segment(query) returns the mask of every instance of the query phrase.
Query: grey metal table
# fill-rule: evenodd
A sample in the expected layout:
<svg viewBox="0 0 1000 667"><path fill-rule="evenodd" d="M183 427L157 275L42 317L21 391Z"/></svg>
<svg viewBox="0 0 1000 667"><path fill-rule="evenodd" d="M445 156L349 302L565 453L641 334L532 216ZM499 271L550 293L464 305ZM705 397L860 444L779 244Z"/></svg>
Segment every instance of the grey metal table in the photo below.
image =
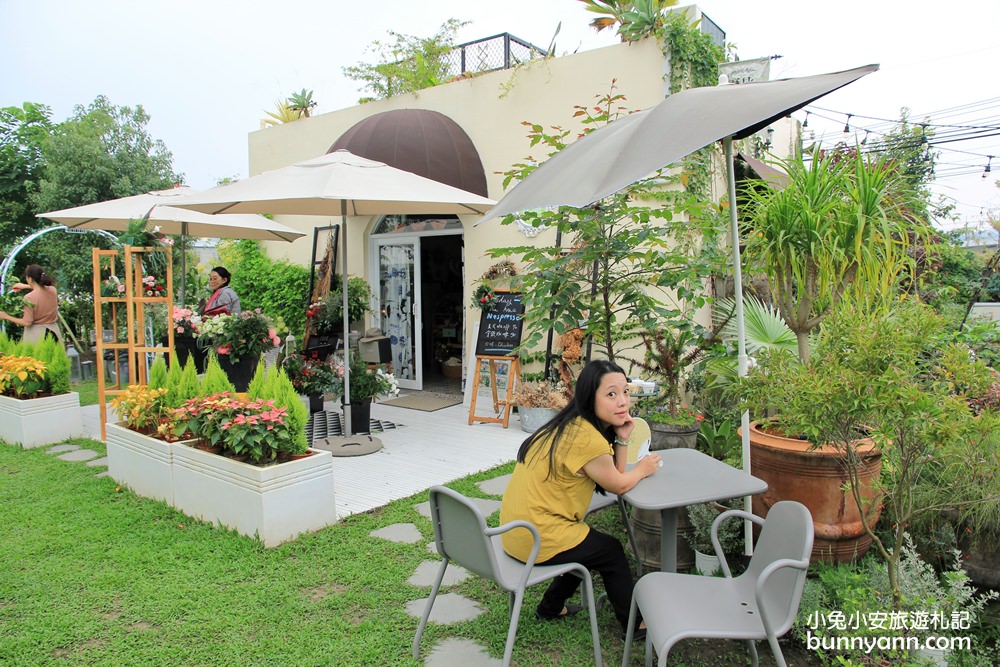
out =
<svg viewBox="0 0 1000 667"><path fill-rule="evenodd" d="M641 481L631 490L623 494L623 498L634 507L649 510L659 510L661 518L661 570L665 572L676 572L677 509L681 507L707 502L757 494L767 490L766 482L693 449L668 449L656 451L662 458L663 465L657 472Z"/></svg>

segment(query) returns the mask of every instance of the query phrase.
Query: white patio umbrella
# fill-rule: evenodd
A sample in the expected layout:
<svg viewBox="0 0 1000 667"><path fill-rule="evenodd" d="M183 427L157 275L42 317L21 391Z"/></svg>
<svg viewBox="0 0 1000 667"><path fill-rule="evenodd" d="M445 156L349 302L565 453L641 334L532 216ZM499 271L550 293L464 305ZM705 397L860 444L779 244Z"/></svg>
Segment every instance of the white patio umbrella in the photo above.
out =
<svg viewBox="0 0 1000 667"><path fill-rule="evenodd" d="M175 200L198 192L191 187L178 187L55 211L37 214L36 217L42 217L61 223L68 228L116 231L127 230L130 221L148 215L151 222L160 227L163 233L182 236L182 238L197 237L292 241L306 234L260 215L247 214L215 216L186 209L175 208L169 205ZM185 302L184 283L182 279L181 284L181 304ZM182 254L182 276L186 271L186 257Z"/></svg>
<svg viewBox="0 0 1000 667"><path fill-rule="evenodd" d="M347 284L347 216L365 216L399 214L408 215L481 214L496 204L492 200L379 162L356 156L343 149L322 156L178 199L173 205L207 213L260 213L298 215L342 216L342 283ZM344 390L345 434L351 433L350 414L349 364L345 364ZM348 292L343 289L343 313L348 313ZM343 335L346 349L349 322L345 316Z"/></svg>
<svg viewBox="0 0 1000 667"><path fill-rule="evenodd" d="M650 109L623 117L582 137L543 163L523 181L519 183L476 224L523 210L562 205L583 208L711 143L722 140L726 156L731 239L735 290L735 317L738 335L738 371L741 376L747 373L741 268L732 141L749 136L777 120L821 97L877 70L879 65L873 64L844 71L805 77L735 85L721 83L717 86L688 89L671 95ZM744 468L749 472L749 416L745 411L742 418Z"/></svg>

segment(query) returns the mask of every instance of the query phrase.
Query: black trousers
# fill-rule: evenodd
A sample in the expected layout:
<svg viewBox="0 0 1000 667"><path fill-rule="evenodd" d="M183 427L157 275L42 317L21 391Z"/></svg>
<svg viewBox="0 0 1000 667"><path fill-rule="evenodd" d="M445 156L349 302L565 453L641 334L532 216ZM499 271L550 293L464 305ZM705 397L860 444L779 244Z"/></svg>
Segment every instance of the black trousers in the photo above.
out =
<svg viewBox="0 0 1000 667"><path fill-rule="evenodd" d="M609 601L622 628L626 630L634 582L623 547L617 538L591 528L586 538L579 545L557 554L542 564L551 565L576 562L601 575ZM546 616L555 616L561 613L566 601L574 594L583 581L577 576L571 573L562 575L552 581L537 608L539 614Z"/></svg>

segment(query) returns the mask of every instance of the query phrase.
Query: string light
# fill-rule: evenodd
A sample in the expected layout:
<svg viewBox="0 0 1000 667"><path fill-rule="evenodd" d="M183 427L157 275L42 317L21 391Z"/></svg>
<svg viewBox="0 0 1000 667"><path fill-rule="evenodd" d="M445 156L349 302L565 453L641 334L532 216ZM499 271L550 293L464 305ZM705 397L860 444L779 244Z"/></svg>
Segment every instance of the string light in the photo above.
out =
<svg viewBox="0 0 1000 667"><path fill-rule="evenodd" d="M983 173L981 177L985 179L991 171L991 162L994 156L988 154L988 161Z"/></svg>
<svg viewBox="0 0 1000 667"><path fill-rule="evenodd" d="M850 120L853 115L853 114L848 113L847 116L845 124L843 131L844 134L848 134L850 133L850 129L849 124Z"/></svg>
<svg viewBox="0 0 1000 667"><path fill-rule="evenodd" d="M804 122L802 126L804 130L804 128L808 128L809 118L810 113L809 111L805 111L806 117Z"/></svg>

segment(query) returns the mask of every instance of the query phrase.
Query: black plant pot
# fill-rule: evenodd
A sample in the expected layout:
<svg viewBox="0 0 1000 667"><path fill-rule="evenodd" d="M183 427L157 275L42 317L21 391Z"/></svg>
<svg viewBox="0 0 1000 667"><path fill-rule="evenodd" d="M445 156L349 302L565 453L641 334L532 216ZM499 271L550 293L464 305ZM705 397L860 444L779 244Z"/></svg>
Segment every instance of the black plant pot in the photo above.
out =
<svg viewBox="0 0 1000 667"><path fill-rule="evenodd" d="M195 338L176 336L174 345L177 361L182 368L186 365L188 357L192 357L198 374L204 373L205 365L206 353L204 349L198 346Z"/></svg>
<svg viewBox="0 0 1000 667"><path fill-rule="evenodd" d="M229 355L218 355L219 365L225 373L237 392L246 392L249 384L257 367L260 355L245 355L239 358L239 363L233 364Z"/></svg>
<svg viewBox="0 0 1000 667"><path fill-rule="evenodd" d="M350 406L351 422L351 434L370 433L370 418L371 398L362 398L356 399L352 398L352 402Z"/></svg>
<svg viewBox="0 0 1000 667"><path fill-rule="evenodd" d="M324 404L323 395L319 394L310 394L309 397L309 407L310 413L314 413L322 411Z"/></svg>

